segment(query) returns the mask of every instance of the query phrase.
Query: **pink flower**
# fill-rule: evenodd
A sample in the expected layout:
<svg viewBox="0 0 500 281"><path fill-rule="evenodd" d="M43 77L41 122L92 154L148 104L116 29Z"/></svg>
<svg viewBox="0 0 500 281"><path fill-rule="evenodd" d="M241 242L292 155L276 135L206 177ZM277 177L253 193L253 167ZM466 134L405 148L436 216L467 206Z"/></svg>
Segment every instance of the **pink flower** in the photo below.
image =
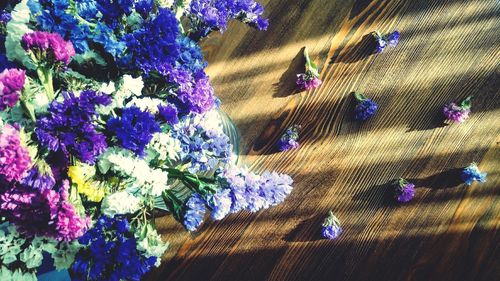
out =
<svg viewBox="0 0 500 281"><path fill-rule="evenodd" d="M4 111L6 107L12 107L18 102L21 90L24 88L25 78L25 71L17 69L5 69L0 75L0 111Z"/></svg>
<svg viewBox="0 0 500 281"><path fill-rule="evenodd" d="M69 181L64 180L58 192L53 189L47 189L43 190L35 189L25 185L13 185L0 196L0 211L4 217L16 226L18 231L28 236L45 236L53 238L59 241L69 241L77 239L84 234L90 224L89 218L83 218L79 216L74 206L68 200Z"/></svg>
<svg viewBox="0 0 500 281"><path fill-rule="evenodd" d="M73 45L70 41L65 41L59 34L40 31L35 31L35 32L23 34L22 43L23 48L27 51L32 51L36 57L39 53L42 57L37 57L38 60L47 60L54 63L59 62L63 63L64 65L68 65L72 57L76 54Z"/></svg>
<svg viewBox="0 0 500 281"><path fill-rule="evenodd" d="M23 145L22 147L19 132L15 128L7 124L1 129L0 136L0 175L3 175L4 179L10 182L14 180L19 181L23 178L27 171L30 167L32 162L27 149Z"/></svg>

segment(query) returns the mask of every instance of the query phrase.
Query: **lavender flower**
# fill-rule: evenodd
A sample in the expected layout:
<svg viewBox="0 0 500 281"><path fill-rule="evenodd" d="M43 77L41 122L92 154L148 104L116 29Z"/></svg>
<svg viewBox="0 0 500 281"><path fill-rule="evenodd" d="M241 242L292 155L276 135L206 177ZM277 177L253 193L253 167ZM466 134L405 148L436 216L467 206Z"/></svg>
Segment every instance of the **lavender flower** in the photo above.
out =
<svg viewBox="0 0 500 281"><path fill-rule="evenodd" d="M96 106L101 105L107 105L111 103L110 97L102 93L98 93L90 90L81 91L79 98L72 93L63 92L64 101L60 103L55 101L52 102L48 109L48 115L44 116L37 121L35 131L40 144L55 152L61 150L68 157L70 153L83 162L89 164L93 164L97 156L104 151L107 147L104 135L96 131L94 121L97 116Z"/></svg>
<svg viewBox="0 0 500 281"><path fill-rule="evenodd" d="M341 234L343 230L341 227L340 222L336 216L334 215L332 211L329 211L328 215L325 219L322 225L322 236L327 239L335 239Z"/></svg>
<svg viewBox="0 0 500 281"><path fill-rule="evenodd" d="M20 181L24 177L26 172L31 165L31 160L27 148L22 145L19 131L10 125L6 124L0 129L0 174L9 182L14 181Z"/></svg>
<svg viewBox="0 0 500 281"><path fill-rule="evenodd" d="M8 107L13 107L18 101L20 97L21 92L24 87L25 79L25 71L17 69L6 69L0 73L0 111L4 110Z"/></svg>
<svg viewBox="0 0 500 281"><path fill-rule="evenodd" d="M400 35L399 31L395 31L384 34L383 34L378 31L373 31L372 35L374 39L375 47L375 51L376 53L380 53L384 51L387 46L389 46L393 48L396 47L399 41Z"/></svg>
<svg viewBox="0 0 500 281"><path fill-rule="evenodd" d="M207 201L208 205L212 210L211 215L212 219L217 220L221 220L230 213L232 202L230 196L230 189L219 189L215 194L208 196Z"/></svg>
<svg viewBox="0 0 500 281"><path fill-rule="evenodd" d="M278 149L281 151L286 151L297 148L301 145L298 143L299 135L299 131L301 127L298 125L292 125L294 126L290 126L280 138L277 143Z"/></svg>
<svg viewBox="0 0 500 281"><path fill-rule="evenodd" d="M378 105L373 101L362 94L355 91L354 95L356 99L358 102L354 109L355 119L360 121L364 121L366 120L375 114L378 109Z"/></svg>
<svg viewBox="0 0 500 281"><path fill-rule="evenodd" d="M189 231L195 231L203 222L206 210L205 205L205 201L199 193L193 193L191 197L188 200L185 205L185 209L183 223L184 227Z"/></svg>
<svg viewBox="0 0 500 281"><path fill-rule="evenodd" d="M275 173L265 172L261 175L259 175L237 167L229 167L218 176L221 186L226 189L230 190L229 196L231 200L231 205L230 212L234 213L241 210L248 210L255 213L261 209L276 205L282 202L291 193L293 180L288 175Z"/></svg>
<svg viewBox="0 0 500 281"><path fill-rule="evenodd" d="M471 111L471 102L472 96L469 96L458 105L452 102L453 103L446 104L443 108L443 114L445 118L445 123L449 124L456 123L462 123L468 118Z"/></svg>
<svg viewBox="0 0 500 281"><path fill-rule="evenodd" d="M395 184L394 195L395 199L399 202L403 203L408 202L414 197L415 193L415 186L414 184L409 182L402 178L400 178Z"/></svg>
<svg viewBox="0 0 500 281"><path fill-rule="evenodd" d="M304 55L306 61L305 68L305 73L297 74L297 79L296 83L300 90L310 90L318 87L323 83L319 78L319 73L317 67L314 62L310 58L308 52L308 48L304 46L304 51L303 55Z"/></svg>
<svg viewBox="0 0 500 281"><path fill-rule="evenodd" d="M488 173L482 172L481 173L476 163L471 163L468 167L464 168L461 174L461 178L467 185L471 185L474 181L482 182L480 183L486 182L486 178L487 174Z"/></svg>
<svg viewBox="0 0 500 281"><path fill-rule="evenodd" d="M41 31L36 31L34 32L25 34L22 39L22 45L25 50L31 52L36 60L35 62L46 61L50 63L61 63L64 65L68 65L72 58L76 54L73 45L70 41L66 41L57 33L52 33Z"/></svg>
<svg viewBox="0 0 500 281"><path fill-rule="evenodd" d="M107 128L109 132L113 133L121 147L128 149L140 156L143 156L145 148L151 140L154 133L161 131L159 124L155 121L154 117L151 113L142 111L137 106L132 106L123 110L121 117L112 118L107 121Z"/></svg>

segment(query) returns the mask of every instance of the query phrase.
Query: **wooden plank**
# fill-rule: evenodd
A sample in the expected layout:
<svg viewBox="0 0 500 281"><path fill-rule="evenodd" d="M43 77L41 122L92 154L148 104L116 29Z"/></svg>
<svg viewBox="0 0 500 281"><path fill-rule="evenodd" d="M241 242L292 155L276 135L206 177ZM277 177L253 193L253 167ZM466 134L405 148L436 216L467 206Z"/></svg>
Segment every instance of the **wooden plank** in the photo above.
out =
<svg viewBox="0 0 500 281"><path fill-rule="evenodd" d="M264 2L271 25L267 32L256 31L233 22L226 33L213 35L203 43L209 64L208 71L225 109L241 129L243 161L257 171L269 169L292 174L295 180L295 189L284 204L256 214L242 213L232 215L220 222L209 222L195 235L188 234L170 216L158 220L159 229L172 246L160 268L151 274L150 280L464 280L500 280L500 195L500 150L499 7L497 0L393 0L387 1L309 0L275 1ZM325 83L315 91L299 93L294 92L294 75L301 71L300 49L307 44ZM465 124L446 126L440 124L440 112L444 103L463 99L474 94L472 116ZM398 46L379 55L367 55L365 35L376 29L383 31L400 30L402 39ZM400 176L414 180L418 186L415 199L406 205L396 205L387 200L387 182ZM353 98L349 94L356 90L362 91L380 104L380 112L364 124L352 121ZM286 127L298 123L303 127L300 150L276 154L272 147ZM457 182L457 170L473 161L478 162L481 169L489 172L488 183L467 187ZM341 220L345 230L340 239L335 241L321 240L318 229L324 216L331 208Z"/></svg>

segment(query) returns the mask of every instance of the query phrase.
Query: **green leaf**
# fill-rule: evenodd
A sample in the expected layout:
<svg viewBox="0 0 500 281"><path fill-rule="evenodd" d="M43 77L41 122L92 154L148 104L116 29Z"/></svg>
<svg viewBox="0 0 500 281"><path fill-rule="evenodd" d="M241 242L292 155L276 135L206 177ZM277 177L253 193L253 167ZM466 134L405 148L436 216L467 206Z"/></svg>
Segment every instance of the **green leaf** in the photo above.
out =
<svg viewBox="0 0 500 281"><path fill-rule="evenodd" d="M368 98L361 93L359 92L354 92L354 96L356 99L357 100L361 102L367 99Z"/></svg>
<svg viewBox="0 0 500 281"><path fill-rule="evenodd" d="M463 109L470 109L471 107L471 101L473 97L474 96L469 96L461 102L460 107Z"/></svg>

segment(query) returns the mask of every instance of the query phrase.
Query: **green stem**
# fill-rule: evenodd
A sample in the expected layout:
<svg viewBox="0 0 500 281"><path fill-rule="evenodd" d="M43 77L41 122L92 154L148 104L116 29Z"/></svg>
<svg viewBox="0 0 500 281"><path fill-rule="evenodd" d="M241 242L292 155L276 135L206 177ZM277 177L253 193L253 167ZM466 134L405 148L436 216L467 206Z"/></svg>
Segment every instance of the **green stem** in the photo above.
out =
<svg viewBox="0 0 500 281"><path fill-rule="evenodd" d="M52 70L50 69L39 68L41 67L37 68L37 73L40 80L45 90L45 92L50 103L54 98L55 96L53 85L53 81Z"/></svg>
<svg viewBox="0 0 500 281"><path fill-rule="evenodd" d="M307 45L304 49L303 55L304 55L306 62L306 72L310 72L313 76L318 77L319 77L319 73L315 64L310 58L308 50L308 49Z"/></svg>

